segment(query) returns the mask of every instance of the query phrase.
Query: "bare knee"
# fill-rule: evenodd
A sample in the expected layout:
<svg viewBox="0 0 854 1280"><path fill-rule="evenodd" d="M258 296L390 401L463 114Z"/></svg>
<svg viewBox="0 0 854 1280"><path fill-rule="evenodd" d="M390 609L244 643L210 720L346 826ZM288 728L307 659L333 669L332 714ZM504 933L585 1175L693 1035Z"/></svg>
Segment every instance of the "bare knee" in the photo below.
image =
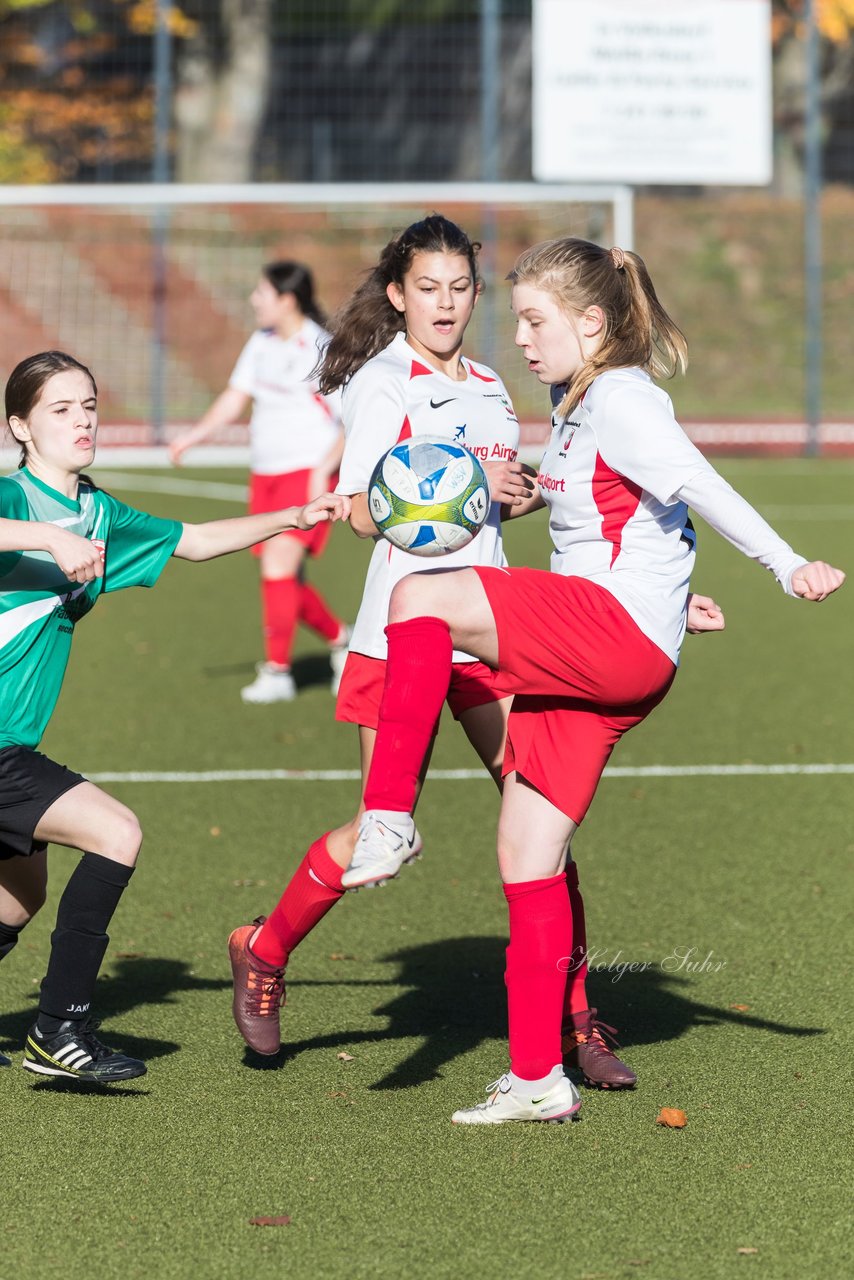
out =
<svg viewBox="0 0 854 1280"><path fill-rule="evenodd" d="M118 813L112 814L109 822L104 828L96 848L90 851L128 866L135 866L142 843L142 830L136 815L130 810L126 809Z"/></svg>
<svg viewBox="0 0 854 1280"><path fill-rule="evenodd" d="M397 582L390 599L389 622L401 622L421 615L427 606L429 588L431 584L426 576L421 574L411 574Z"/></svg>
<svg viewBox="0 0 854 1280"><path fill-rule="evenodd" d="M47 896L46 880L32 886L30 890L22 895L22 906L26 913L25 924L34 917L45 904Z"/></svg>
<svg viewBox="0 0 854 1280"><path fill-rule="evenodd" d="M518 878L516 872L520 859L520 849L518 841L514 838L514 833L499 823L497 838L497 858L500 877L504 883L512 882Z"/></svg>
<svg viewBox="0 0 854 1280"><path fill-rule="evenodd" d="M2 922L14 928L22 928L28 924L44 905L46 900L46 886L42 884L33 886L17 893L15 901L4 904Z"/></svg>
<svg viewBox="0 0 854 1280"><path fill-rule="evenodd" d="M45 904L47 893L47 872L45 855L43 851L25 860L26 874L15 874L13 882L0 886L0 922L17 929L24 927L38 912Z"/></svg>

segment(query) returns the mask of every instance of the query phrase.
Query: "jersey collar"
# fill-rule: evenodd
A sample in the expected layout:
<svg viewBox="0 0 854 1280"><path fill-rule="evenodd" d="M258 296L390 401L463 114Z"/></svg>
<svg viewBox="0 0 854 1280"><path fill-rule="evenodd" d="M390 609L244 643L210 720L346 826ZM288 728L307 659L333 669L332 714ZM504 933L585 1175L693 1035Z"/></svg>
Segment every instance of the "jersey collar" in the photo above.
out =
<svg viewBox="0 0 854 1280"><path fill-rule="evenodd" d="M71 499L48 485L32 473L29 468L25 467L21 470L31 484L69 510L77 514L82 510L79 499Z"/></svg>

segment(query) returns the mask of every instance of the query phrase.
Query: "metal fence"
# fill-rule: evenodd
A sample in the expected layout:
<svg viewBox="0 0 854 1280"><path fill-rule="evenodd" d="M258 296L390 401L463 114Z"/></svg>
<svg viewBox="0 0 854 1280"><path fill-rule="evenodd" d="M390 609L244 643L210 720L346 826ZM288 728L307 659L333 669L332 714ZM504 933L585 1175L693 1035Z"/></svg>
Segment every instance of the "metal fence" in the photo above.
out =
<svg viewBox="0 0 854 1280"><path fill-rule="evenodd" d="M0 8L0 188L70 183L87 188L95 209L108 183L318 184L360 183L464 183L486 246L488 281L497 299L505 250L495 237L499 210L477 196L483 181L531 181L531 0L74 0L17 0ZM768 191L638 190L638 242L666 299L694 340L696 374L691 372L679 405L693 416L809 421L815 447L821 418L851 420L848 341L854 272L854 15L847 0L774 0L775 178ZM84 341L91 360L114 359L122 328L107 317L122 315L134 361L110 382L135 390L122 414L162 422L196 413L227 371L225 351L183 368L175 283L191 258L189 240L197 236L194 261L211 263L211 228L233 216L212 206L193 232L163 211L134 218L129 187L127 217L108 232L95 214L83 222L42 199L0 207L0 373L23 342ZM227 268L235 312L271 242L288 249L288 218L270 212L280 231L231 245ZM569 209L560 229L616 236L609 218L573 221ZM325 238L306 239L300 229L296 243L324 277ZM329 289L333 303L350 279L342 276ZM502 358L485 334L483 355ZM161 368L162 376L140 376L141 367ZM747 345L756 354L745 371ZM390 228L378 217L376 236Z"/></svg>

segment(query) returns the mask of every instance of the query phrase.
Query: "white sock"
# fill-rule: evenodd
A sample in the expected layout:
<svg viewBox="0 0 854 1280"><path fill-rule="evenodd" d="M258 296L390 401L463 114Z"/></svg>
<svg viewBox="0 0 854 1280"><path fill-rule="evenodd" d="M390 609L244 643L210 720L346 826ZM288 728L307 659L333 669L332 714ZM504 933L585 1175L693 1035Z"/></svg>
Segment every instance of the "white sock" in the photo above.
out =
<svg viewBox="0 0 854 1280"><path fill-rule="evenodd" d="M520 1077L511 1071L509 1075L513 1092L524 1097L532 1098L544 1094L557 1085L564 1076L563 1064L558 1064L544 1077L537 1080L527 1080Z"/></svg>
<svg viewBox="0 0 854 1280"><path fill-rule="evenodd" d="M376 810L370 810L372 816L381 822L387 824L393 831L411 832L414 822L410 814L398 811Z"/></svg>

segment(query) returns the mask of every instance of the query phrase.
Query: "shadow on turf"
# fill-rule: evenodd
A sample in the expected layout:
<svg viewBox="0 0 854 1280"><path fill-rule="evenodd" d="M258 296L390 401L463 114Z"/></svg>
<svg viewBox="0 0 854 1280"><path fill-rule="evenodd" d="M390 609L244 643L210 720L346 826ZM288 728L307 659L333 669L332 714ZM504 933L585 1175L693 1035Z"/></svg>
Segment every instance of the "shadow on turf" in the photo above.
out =
<svg viewBox="0 0 854 1280"><path fill-rule="evenodd" d="M412 1054L370 1087L379 1090L413 1087L440 1076L444 1066L488 1040L507 1039L506 999L503 981L506 939L498 937L467 937L405 948L381 957L384 962L398 966L398 974L386 982L405 991L371 1012L389 1019L385 1029L332 1033L284 1044L280 1055L267 1059L246 1050L244 1064L258 1070L280 1070L302 1052L411 1038L422 1041ZM588 994L604 1021L618 1026L623 1047L678 1039L695 1026L734 1024L776 1034L800 1036L823 1034L822 1028L782 1024L745 1013L696 1001L689 993L696 986L688 979L651 969L644 972L626 973L615 983L608 974L590 974ZM326 985L375 987L383 983L347 980L334 984L297 980L289 984L293 991ZM287 1035L287 1012L283 1026Z"/></svg>
<svg viewBox="0 0 854 1280"><path fill-rule="evenodd" d="M704 1003L692 998L688 993L696 989L696 983L686 978L651 968L645 972L625 973L617 980L606 973L591 973L586 981L590 1004L598 1009L603 1020L618 1027L622 1046L650 1044L679 1038L695 1026L736 1025L776 1034L801 1037L825 1034L825 1028L785 1024L764 1019L746 1012Z"/></svg>
<svg viewBox="0 0 854 1280"><path fill-rule="evenodd" d="M329 686L332 675L328 654L318 653L295 658L292 665L292 673L297 689L304 689L315 686ZM255 663L240 662L213 666L203 667L203 674L211 678L252 677L257 669Z"/></svg>
<svg viewBox="0 0 854 1280"><path fill-rule="evenodd" d="M175 994L182 992L231 990L231 980L201 978L194 975L186 961L145 956L117 957L111 966L113 973L100 977L96 990L97 1016L105 1021L147 1004L160 1006L174 1002ZM172 1054L182 1047L176 1042L134 1036L122 1030L113 1035L108 1025L100 1033L109 1045L115 1039L125 1053L145 1061ZM21 1048L35 1017L37 996L34 992L32 1004L26 1009L0 1015L0 1046L6 1053Z"/></svg>

